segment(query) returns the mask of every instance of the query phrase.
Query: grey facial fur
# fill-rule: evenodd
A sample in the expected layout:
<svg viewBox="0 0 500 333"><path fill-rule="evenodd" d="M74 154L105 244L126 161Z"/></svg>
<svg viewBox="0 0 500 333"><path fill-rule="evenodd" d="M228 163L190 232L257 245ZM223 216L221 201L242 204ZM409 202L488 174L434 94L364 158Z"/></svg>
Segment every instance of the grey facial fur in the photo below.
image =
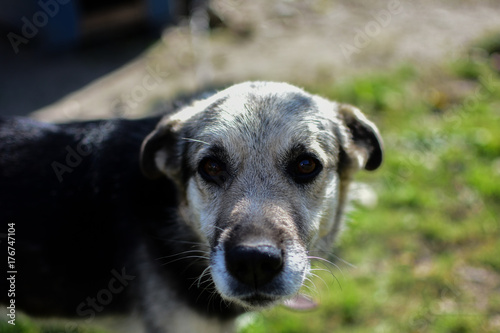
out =
<svg viewBox="0 0 500 333"><path fill-rule="evenodd" d="M260 82L248 82L233 86L164 118L144 142L142 150L142 171L151 178L166 176L175 181L179 190L181 216L210 248L210 272L217 290L224 299L248 308L260 308L284 301L297 293L309 273L308 252L319 249L328 251L340 228L350 180L354 172L362 168L373 170L382 162L382 143L376 127L356 108L324 99L284 83ZM248 258L248 262L238 257Z"/></svg>

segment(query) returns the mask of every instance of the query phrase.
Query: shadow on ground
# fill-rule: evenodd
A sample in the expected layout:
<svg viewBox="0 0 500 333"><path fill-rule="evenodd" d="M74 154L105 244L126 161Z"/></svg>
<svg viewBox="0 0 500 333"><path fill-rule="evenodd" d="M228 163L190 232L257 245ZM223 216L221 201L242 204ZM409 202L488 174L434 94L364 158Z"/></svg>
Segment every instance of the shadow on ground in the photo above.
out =
<svg viewBox="0 0 500 333"><path fill-rule="evenodd" d="M0 45L0 62L1 66L0 85L0 115L27 115L32 112L55 102L67 95L78 90L97 79L106 75L121 67L140 55L152 44L156 41L155 37L147 33L136 33L83 46L73 51L43 51L28 44L20 46L17 55L6 38L2 38ZM4 37L8 32L2 31Z"/></svg>

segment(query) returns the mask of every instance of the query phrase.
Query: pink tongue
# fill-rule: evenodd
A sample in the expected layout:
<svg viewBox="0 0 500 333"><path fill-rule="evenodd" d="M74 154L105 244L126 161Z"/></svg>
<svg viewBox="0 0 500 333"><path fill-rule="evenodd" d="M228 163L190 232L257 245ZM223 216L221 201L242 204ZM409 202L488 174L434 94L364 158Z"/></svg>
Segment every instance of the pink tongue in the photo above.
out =
<svg viewBox="0 0 500 333"><path fill-rule="evenodd" d="M300 311L312 310L318 306L318 304L306 295L298 294L292 298L285 301L283 302L284 306L290 309Z"/></svg>

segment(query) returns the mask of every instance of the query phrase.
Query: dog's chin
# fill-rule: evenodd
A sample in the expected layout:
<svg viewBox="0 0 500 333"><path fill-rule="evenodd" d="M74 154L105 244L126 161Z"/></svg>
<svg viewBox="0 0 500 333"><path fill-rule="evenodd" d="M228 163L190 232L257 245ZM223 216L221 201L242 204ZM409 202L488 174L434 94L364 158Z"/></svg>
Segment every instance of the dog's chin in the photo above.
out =
<svg viewBox="0 0 500 333"><path fill-rule="evenodd" d="M266 308L269 308L283 302L283 299L276 297L271 297L257 293L252 295L236 299L234 298L231 300L233 301L241 306L246 309L251 311L262 310Z"/></svg>
<svg viewBox="0 0 500 333"><path fill-rule="evenodd" d="M258 311L278 305L282 305L287 308L291 310L298 311L306 311L315 309L319 304L309 296L302 294L298 294L292 297L285 298L277 297L269 297L264 295L256 294L256 295L247 297L233 301L242 307L249 311Z"/></svg>

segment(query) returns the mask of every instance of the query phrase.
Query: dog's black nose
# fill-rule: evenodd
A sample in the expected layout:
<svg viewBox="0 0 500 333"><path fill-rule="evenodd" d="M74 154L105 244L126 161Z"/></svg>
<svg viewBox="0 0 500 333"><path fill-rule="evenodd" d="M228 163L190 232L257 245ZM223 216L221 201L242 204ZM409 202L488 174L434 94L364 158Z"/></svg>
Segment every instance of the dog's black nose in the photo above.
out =
<svg viewBox="0 0 500 333"><path fill-rule="evenodd" d="M229 271L235 278L246 285L258 288L271 281L276 275L280 273L283 267L283 258L282 251L273 245L238 245L226 251L226 264Z"/></svg>

